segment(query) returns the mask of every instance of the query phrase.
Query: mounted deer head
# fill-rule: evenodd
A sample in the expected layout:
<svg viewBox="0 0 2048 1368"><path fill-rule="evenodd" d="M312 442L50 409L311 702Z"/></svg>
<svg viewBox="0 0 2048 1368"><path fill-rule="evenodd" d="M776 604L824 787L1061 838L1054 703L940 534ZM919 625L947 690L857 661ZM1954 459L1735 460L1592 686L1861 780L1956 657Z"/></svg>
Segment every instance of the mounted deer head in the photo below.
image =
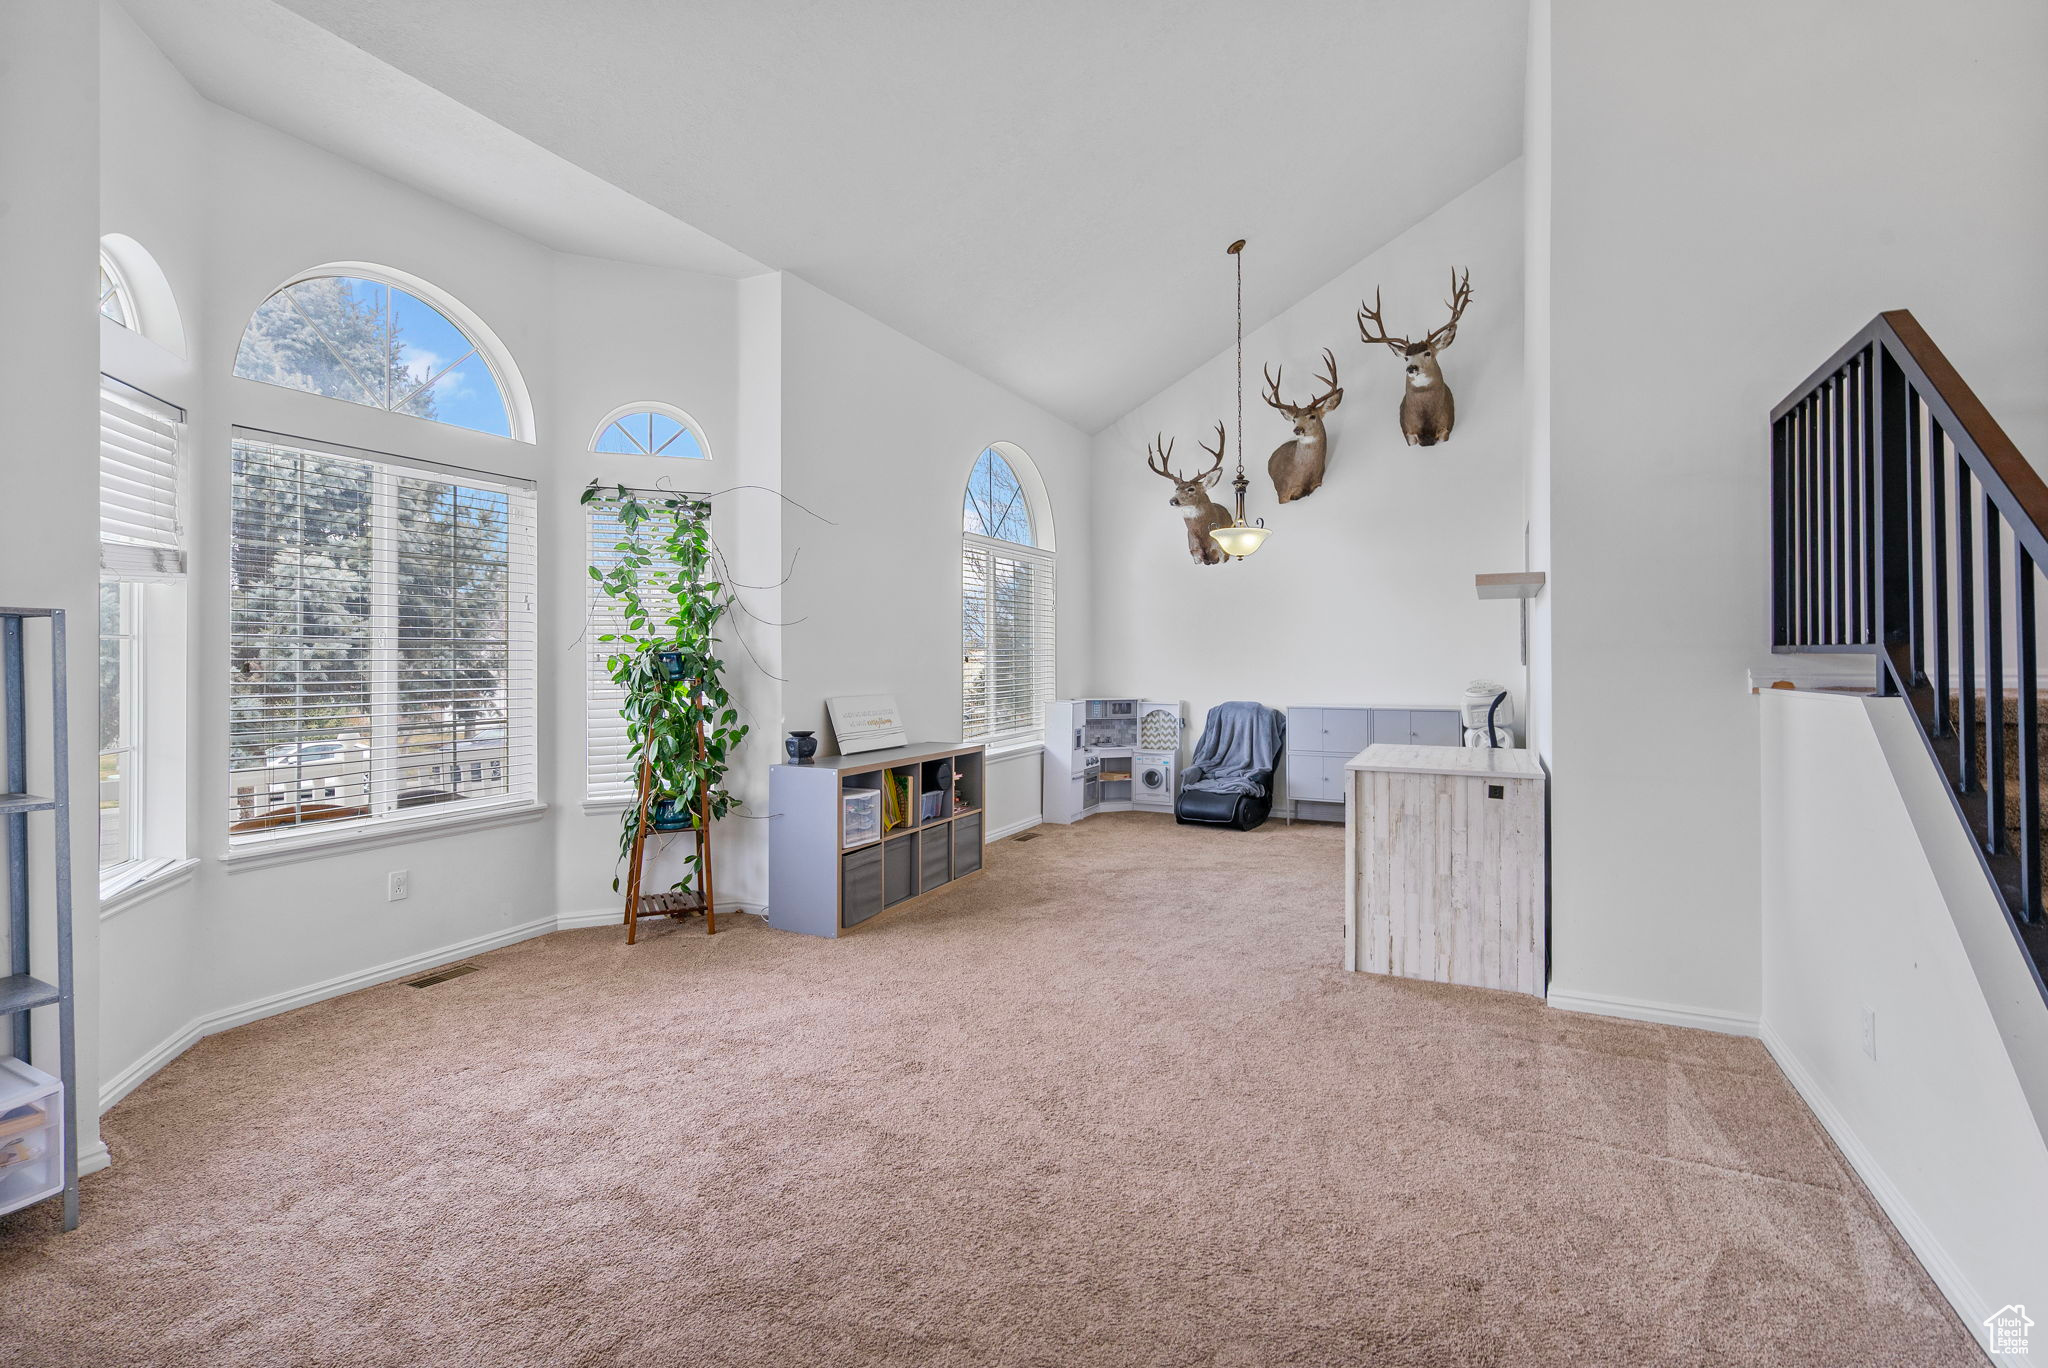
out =
<svg viewBox="0 0 2048 1368"><path fill-rule="evenodd" d="M1453 296L1445 303L1450 310L1450 320L1418 342L1388 335L1380 316L1380 298L1377 288L1372 309L1361 305L1357 316L1362 342L1384 344L1404 360L1406 388L1400 410L1401 427L1409 445L1431 446L1448 438L1454 425L1454 399L1441 374L1438 357L1454 341L1459 321L1472 297L1468 269L1461 277L1455 269L1452 274Z"/></svg>
<svg viewBox="0 0 2048 1368"><path fill-rule="evenodd" d="M1333 354L1327 347L1323 353L1327 373L1318 377L1326 392L1303 405L1291 405L1281 400L1279 387L1284 365L1279 373L1266 370L1267 391L1263 396L1265 402L1286 417L1293 425L1293 439L1276 448L1269 458L1268 469L1281 504L1307 497L1323 483L1330 445L1323 421L1328 413L1340 404L1343 396Z"/></svg>
<svg viewBox="0 0 2048 1368"><path fill-rule="evenodd" d="M1229 526L1233 520L1231 511L1210 499L1207 491L1220 480L1225 444L1225 429L1220 421L1217 425L1218 446L1212 449L1202 446L1214 459L1208 468L1192 476L1179 475L1169 466L1173 440L1157 438L1148 448L1148 468L1173 482L1177 488L1169 502L1185 519L1189 551L1194 560L1205 565L1221 563L1226 556L1209 533L1215 528Z"/></svg>

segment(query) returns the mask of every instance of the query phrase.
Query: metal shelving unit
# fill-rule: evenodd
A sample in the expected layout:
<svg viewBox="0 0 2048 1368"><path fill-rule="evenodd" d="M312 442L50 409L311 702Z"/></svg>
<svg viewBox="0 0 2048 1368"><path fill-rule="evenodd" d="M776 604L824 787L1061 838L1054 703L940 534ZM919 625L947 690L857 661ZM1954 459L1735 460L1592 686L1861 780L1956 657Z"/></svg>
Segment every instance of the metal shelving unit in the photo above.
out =
<svg viewBox="0 0 2048 1368"><path fill-rule="evenodd" d="M63 1227L75 1230L79 1219L77 1093L73 968L71 830L65 612L60 609L0 607L0 689L4 689L5 792L0 792L0 817L4 817L7 856L9 973L0 979L0 1015L8 1018L10 1055L28 1065L33 1049L32 1010L53 1005L57 1008L59 1072L62 1089ZM50 664L50 796L28 793L28 702L26 656L28 623L39 618L48 623ZM54 985L31 975L31 900L29 816L38 812L52 813L51 845L56 974Z"/></svg>

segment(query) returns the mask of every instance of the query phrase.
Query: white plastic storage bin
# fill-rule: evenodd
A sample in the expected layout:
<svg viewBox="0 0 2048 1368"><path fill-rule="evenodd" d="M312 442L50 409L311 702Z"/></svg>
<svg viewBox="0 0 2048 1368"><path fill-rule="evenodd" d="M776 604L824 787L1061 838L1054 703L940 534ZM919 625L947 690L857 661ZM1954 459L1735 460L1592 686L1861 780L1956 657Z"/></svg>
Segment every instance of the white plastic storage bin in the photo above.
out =
<svg viewBox="0 0 2048 1368"><path fill-rule="evenodd" d="M878 841L881 836L881 793L879 789L847 789L842 794L842 849L850 849Z"/></svg>
<svg viewBox="0 0 2048 1368"><path fill-rule="evenodd" d="M64 1116L62 1083L17 1059L0 1058L0 1215L62 1193L64 1185Z"/></svg>

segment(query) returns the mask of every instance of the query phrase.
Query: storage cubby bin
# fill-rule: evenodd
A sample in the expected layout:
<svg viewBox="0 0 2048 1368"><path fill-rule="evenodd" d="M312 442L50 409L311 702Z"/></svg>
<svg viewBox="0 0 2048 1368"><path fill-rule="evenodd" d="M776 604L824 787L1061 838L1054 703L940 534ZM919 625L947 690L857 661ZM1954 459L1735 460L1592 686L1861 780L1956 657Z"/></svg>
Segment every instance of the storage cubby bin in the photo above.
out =
<svg viewBox="0 0 2048 1368"><path fill-rule="evenodd" d="M916 869L917 847L921 837L914 832L888 841L884 848L883 906L893 906L916 894Z"/></svg>
<svg viewBox="0 0 2048 1368"><path fill-rule="evenodd" d="M55 1195L64 1189L62 1084L17 1059L0 1059L0 1213L12 1211Z"/></svg>
<svg viewBox="0 0 2048 1368"><path fill-rule="evenodd" d="M953 825L954 839L954 854L953 873L955 878L978 871L982 867L983 847L983 816L977 812L959 817Z"/></svg>
<svg viewBox="0 0 2048 1368"><path fill-rule="evenodd" d="M884 850L881 845L872 845L842 855L841 925L851 927L881 911L883 906L883 872Z"/></svg>
<svg viewBox="0 0 2048 1368"><path fill-rule="evenodd" d="M952 850L948 830L942 828L920 834L918 857L920 891L930 891L952 879Z"/></svg>

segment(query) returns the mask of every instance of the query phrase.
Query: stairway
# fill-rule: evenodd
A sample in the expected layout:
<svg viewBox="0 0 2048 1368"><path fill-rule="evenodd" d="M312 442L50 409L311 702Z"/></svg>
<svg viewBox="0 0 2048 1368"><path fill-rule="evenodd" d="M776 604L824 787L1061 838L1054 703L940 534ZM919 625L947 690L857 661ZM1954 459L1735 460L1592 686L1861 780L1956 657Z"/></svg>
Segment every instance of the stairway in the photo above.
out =
<svg viewBox="0 0 2048 1368"><path fill-rule="evenodd" d="M2003 760L2006 830L2016 840L2020 826L2019 740L2021 733L2019 718L2019 697L2017 691L2007 690L2002 704ZM1974 696L1973 733L1977 785L1980 793L1988 777L1988 737L1986 733L1987 696L1983 690ZM2044 698L2037 729L2037 743L2040 755L2048 760L2048 698ZM1953 714L1959 721L1963 704L1960 693L1950 693L1950 706ZM2048 833L2048 802L2044 802L2040 824L2043 831Z"/></svg>

